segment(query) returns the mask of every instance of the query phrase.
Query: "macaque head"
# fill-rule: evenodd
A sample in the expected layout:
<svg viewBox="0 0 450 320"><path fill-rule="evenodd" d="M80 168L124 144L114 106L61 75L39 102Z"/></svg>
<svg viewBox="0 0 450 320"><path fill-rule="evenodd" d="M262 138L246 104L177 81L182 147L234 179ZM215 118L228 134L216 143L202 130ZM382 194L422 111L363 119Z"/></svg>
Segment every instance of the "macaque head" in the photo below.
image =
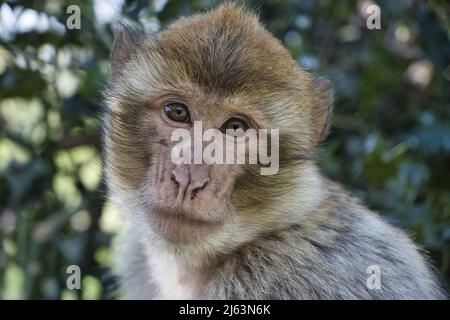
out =
<svg viewBox="0 0 450 320"><path fill-rule="evenodd" d="M117 33L112 54L112 80L105 94L107 107L105 118L105 160L107 180L112 198L133 222L141 226L145 232L172 245L190 245L200 243L216 248L229 248L231 243L239 243L251 236L282 225L310 207L317 197L319 184L313 160L317 144L325 135L330 113L331 99L329 82L315 78L300 68L287 50L269 33L262 27L255 15L234 4L225 4L210 12L180 19L161 32L150 35L138 34L126 27L121 27ZM235 144L244 143L240 153L248 157L255 148L245 143L254 138L258 149L258 163L220 162ZM270 161L263 164L259 159L262 151ZM202 155L209 154L218 161L206 161ZM185 162L173 158L183 153ZM217 149L211 152L213 142Z"/></svg>

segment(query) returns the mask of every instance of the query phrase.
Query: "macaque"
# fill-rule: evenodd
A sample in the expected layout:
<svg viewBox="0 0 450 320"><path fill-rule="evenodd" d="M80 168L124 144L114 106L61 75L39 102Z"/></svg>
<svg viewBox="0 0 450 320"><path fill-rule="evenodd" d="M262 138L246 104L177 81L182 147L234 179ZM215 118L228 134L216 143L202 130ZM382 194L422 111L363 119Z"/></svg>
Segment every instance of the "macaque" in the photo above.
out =
<svg viewBox="0 0 450 320"><path fill-rule="evenodd" d="M332 89L329 81L311 74L300 68L287 49L262 27L255 14L236 4L226 3L211 11L178 20L162 31L151 35L140 34L125 26L119 27L112 52L112 79L105 93L106 109L104 121L105 169L110 198L123 215L126 224L116 244L117 270L126 299L440 299L446 297L432 269L420 250L406 234L385 222L337 184L322 176L315 161L319 142L326 136L332 110ZM278 143L279 167L274 174L261 174L261 163L175 163L172 158L173 147L180 142L173 139L174 130L181 129L193 133L195 121L201 121L202 130L215 129L223 139L236 139L252 129L260 141L262 129L276 129L280 133L277 142L269 135L266 151L270 156L271 144Z"/></svg>

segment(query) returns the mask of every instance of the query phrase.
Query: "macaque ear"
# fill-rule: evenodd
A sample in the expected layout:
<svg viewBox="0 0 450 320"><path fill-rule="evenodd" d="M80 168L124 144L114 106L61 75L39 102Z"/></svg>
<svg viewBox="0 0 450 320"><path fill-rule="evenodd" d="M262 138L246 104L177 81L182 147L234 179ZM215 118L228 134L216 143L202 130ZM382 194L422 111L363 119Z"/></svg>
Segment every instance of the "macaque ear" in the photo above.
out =
<svg viewBox="0 0 450 320"><path fill-rule="evenodd" d="M120 24L115 33L115 37L111 54L111 62L112 74L113 78L117 76L122 70L125 64L130 58L137 48L142 40L142 36L134 31L130 27L125 24Z"/></svg>
<svg viewBox="0 0 450 320"><path fill-rule="evenodd" d="M318 76L313 79L313 86L314 96L313 98L314 104L312 108L312 115L314 130L314 141L317 142L324 140L328 132L329 127L331 123L332 112L333 96L333 90L331 81L323 77Z"/></svg>

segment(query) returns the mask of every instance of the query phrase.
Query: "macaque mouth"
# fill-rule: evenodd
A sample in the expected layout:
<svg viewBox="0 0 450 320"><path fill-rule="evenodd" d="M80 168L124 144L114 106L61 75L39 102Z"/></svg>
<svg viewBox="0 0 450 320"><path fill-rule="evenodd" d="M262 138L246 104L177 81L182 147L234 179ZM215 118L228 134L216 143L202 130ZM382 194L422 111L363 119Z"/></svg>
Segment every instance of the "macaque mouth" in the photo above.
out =
<svg viewBox="0 0 450 320"><path fill-rule="evenodd" d="M148 213L148 219L153 230L155 232L169 242L178 243L191 243L198 240L215 231L222 225L222 221L212 220L200 219L180 210L174 209L169 209L157 207L158 208L152 208Z"/></svg>
<svg viewBox="0 0 450 320"><path fill-rule="evenodd" d="M158 207L152 208L149 212L151 222L161 222L165 221L170 224L179 225L183 224L187 226L198 227L211 227L220 225L222 222L221 220L201 219L194 217L190 214L178 209L169 209Z"/></svg>

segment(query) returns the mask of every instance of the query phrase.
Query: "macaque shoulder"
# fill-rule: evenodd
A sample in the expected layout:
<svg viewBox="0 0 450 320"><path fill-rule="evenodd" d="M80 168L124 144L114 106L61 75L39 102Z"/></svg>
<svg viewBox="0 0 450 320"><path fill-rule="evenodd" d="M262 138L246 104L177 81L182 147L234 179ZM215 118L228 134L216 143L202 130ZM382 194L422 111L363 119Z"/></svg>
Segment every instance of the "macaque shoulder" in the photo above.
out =
<svg viewBox="0 0 450 320"><path fill-rule="evenodd" d="M276 299L407 299L415 298L422 299L445 298L430 268L412 241L400 230L389 225L377 215L364 208L354 199L344 193L334 195L328 199L300 225L263 237L250 245L242 247L238 252L226 258L223 262L212 282L206 287L204 294L221 298Z"/></svg>

